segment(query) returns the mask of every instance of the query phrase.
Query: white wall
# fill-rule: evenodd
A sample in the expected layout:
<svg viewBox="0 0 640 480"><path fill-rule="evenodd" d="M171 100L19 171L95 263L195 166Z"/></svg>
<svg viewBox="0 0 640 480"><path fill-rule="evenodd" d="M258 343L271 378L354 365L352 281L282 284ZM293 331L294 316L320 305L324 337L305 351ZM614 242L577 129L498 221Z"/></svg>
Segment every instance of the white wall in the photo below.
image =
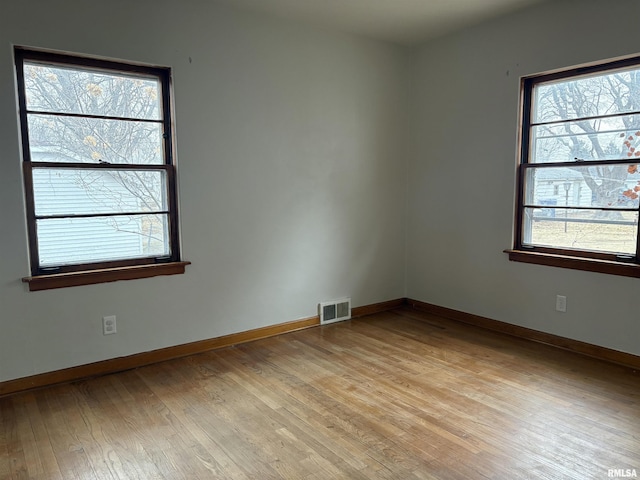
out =
<svg viewBox="0 0 640 480"><path fill-rule="evenodd" d="M210 1L116 0L110 2L19 0L3 3L0 19L0 332L0 381L228 334L315 315L317 302L351 294L354 307L404 296L406 173L405 159L409 69L409 53L389 45L342 34L326 32L216 6ZM174 79L183 258L194 263L182 275L29 293L20 278L29 273L12 58L12 44L75 52L173 67ZM118 334L102 336L101 316L114 314L118 319Z"/></svg>
<svg viewBox="0 0 640 480"><path fill-rule="evenodd" d="M512 232L518 111L519 77L544 71L640 52L640 3L636 0L555 0L425 45L416 52L412 150L409 166L407 297L635 354L640 354L640 318L638 307L639 279L628 278L510 262L502 250L512 246ZM567 295L567 313L554 312L556 294Z"/></svg>

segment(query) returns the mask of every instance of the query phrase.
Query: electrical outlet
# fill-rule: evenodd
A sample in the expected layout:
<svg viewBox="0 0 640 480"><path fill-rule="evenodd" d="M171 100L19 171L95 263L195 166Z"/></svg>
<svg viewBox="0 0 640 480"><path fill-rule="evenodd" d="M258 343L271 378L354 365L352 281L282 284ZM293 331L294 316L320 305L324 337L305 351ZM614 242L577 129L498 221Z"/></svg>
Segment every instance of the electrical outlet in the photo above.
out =
<svg viewBox="0 0 640 480"><path fill-rule="evenodd" d="M566 312L567 304L567 296L557 295L556 298L556 311L561 312Z"/></svg>
<svg viewBox="0 0 640 480"><path fill-rule="evenodd" d="M116 317L117 316L114 315L110 316L104 316L103 319L103 333L104 335L108 335L117 333L116 322Z"/></svg>

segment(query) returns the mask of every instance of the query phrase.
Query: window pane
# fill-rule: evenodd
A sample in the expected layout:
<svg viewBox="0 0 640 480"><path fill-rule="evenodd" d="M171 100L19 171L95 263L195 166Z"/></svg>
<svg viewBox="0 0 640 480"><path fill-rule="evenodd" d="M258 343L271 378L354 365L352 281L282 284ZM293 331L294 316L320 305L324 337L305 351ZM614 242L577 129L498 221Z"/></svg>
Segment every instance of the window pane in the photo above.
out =
<svg viewBox="0 0 640 480"><path fill-rule="evenodd" d="M575 167L530 168L526 170L524 182L525 188L525 205L543 205L552 208L556 206L613 208L638 208L638 197L640 193L640 174L636 165L630 164L586 165L577 163Z"/></svg>
<svg viewBox="0 0 640 480"><path fill-rule="evenodd" d="M83 218L47 219L37 220L37 235L40 258L41 267L138 258L170 255L168 235L168 215L135 215L130 216Z"/></svg>
<svg viewBox="0 0 640 480"><path fill-rule="evenodd" d="M575 210L560 208L540 209L525 208L523 231L524 245L544 246L631 255L635 255L636 248L638 212L607 212L591 210Z"/></svg>
<svg viewBox="0 0 640 480"><path fill-rule="evenodd" d="M600 74L580 77L573 80L565 80L541 84L534 87L533 103L533 121L536 123L616 114L640 110L638 91L640 87L640 70L619 70L606 74Z"/></svg>
<svg viewBox="0 0 640 480"><path fill-rule="evenodd" d="M129 74L106 73L98 70L53 66L36 63L25 62L24 73L27 109L34 111L68 113L141 119L160 119L162 114L161 103L161 87L158 79Z"/></svg>
<svg viewBox="0 0 640 480"><path fill-rule="evenodd" d="M608 118L589 121L585 120L546 125L534 126L531 131L531 154L528 163L569 162L580 160L592 160L631 159L640 157L640 115L628 115L620 117Z"/></svg>
<svg viewBox="0 0 640 480"><path fill-rule="evenodd" d="M146 122L113 120L29 114L28 118L31 159L34 162L60 162L93 163L105 162L113 164L163 164L163 151L162 124Z"/></svg>
<svg viewBox="0 0 640 480"><path fill-rule="evenodd" d="M166 172L162 171L130 170L124 171L100 169L65 169L33 168L33 179L35 211L37 216L83 214L151 212L166 211L166 189L165 184Z"/></svg>

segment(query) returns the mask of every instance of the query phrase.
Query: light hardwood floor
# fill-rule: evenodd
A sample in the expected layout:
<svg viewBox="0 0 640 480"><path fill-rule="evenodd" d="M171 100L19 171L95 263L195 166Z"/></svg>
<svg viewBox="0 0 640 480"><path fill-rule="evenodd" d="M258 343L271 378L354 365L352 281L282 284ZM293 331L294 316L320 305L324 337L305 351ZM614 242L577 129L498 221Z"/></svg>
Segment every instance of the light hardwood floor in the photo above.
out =
<svg viewBox="0 0 640 480"><path fill-rule="evenodd" d="M608 469L635 469L640 477L640 376L631 370L545 346L478 329L404 308L342 323L310 329L112 375L0 398L0 479L280 479L518 479L608 479Z"/></svg>

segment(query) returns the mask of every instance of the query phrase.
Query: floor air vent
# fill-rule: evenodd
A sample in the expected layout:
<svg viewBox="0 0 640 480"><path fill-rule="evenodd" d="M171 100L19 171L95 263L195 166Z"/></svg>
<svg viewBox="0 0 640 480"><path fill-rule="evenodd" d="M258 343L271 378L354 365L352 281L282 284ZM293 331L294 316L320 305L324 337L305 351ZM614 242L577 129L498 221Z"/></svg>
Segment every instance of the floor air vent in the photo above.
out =
<svg viewBox="0 0 640 480"><path fill-rule="evenodd" d="M321 325L351 319L351 298L344 298L328 302L319 303L319 312Z"/></svg>

